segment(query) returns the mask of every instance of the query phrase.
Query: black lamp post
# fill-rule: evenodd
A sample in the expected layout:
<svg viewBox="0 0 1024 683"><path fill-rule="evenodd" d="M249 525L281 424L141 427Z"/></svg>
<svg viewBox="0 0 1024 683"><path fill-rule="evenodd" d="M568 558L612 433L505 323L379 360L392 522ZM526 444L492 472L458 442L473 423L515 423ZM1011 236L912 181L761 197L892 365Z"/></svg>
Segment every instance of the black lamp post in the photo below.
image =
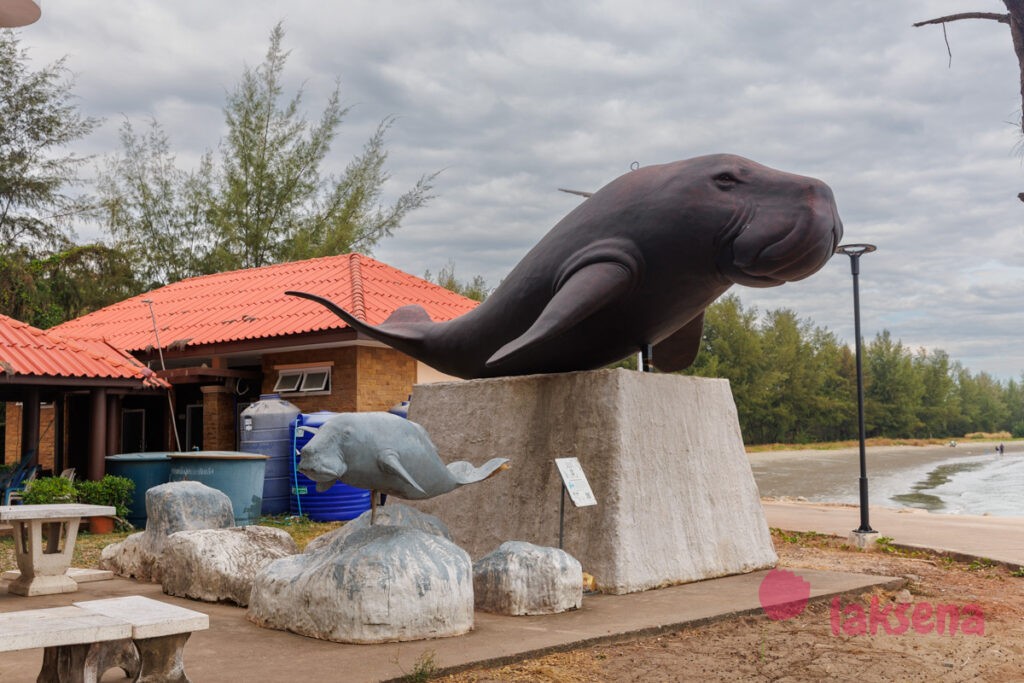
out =
<svg viewBox="0 0 1024 683"><path fill-rule="evenodd" d="M853 288L855 331L856 379L857 387L860 477L859 482L860 506L860 526L853 533L876 533L869 524L868 498L868 486L866 460L864 402L860 317L859 287L860 257L876 250L876 246L869 244L849 244L839 246L835 252L846 255L850 258Z"/></svg>

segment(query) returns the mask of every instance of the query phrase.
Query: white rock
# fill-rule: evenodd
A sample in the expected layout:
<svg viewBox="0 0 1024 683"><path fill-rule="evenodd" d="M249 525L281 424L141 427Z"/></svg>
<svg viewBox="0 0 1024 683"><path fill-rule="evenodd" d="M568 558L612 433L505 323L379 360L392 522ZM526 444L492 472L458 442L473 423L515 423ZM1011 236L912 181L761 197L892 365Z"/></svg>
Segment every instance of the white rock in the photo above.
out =
<svg viewBox="0 0 1024 683"><path fill-rule="evenodd" d="M348 643L376 643L453 636L467 633L473 627L473 594L471 561L467 553L442 537L409 528L377 525L351 534L345 543L331 544L318 551L292 556L271 562L256 576L246 617L260 626L290 631L315 638Z"/></svg>
<svg viewBox="0 0 1024 683"><path fill-rule="evenodd" d="M552 614L580 608L583 594L582 568L579 562L563 550L517 541L508 541L473 565L475 605L480 610L509 615L529 615Z"/></svg>
<svg viewBox="0 0 1024 683"><path fill-rule="evenodd" d="M167 594L211 602L228 601L244 607L248 605L253 582L258 571L272 561L298 553L298 547L290 535L283 530L260 526L248 526L226 529L189 530L177 532L167 537L160 560L162 590Z"/></svg>
<svg viewBox="0 0 1024 683"><path fill-rule="evenodd" d="M385 506L377 507L376 526L399 526L413 528L451 540L450 532L445 524L435 516L425 513L403 504L389 501ZM333 530L313 539L307 546L305 552L314 552L334 543L343 543L346 538L356 531L369 527L371 511L366 511L356 518Z"/></svg>
<svg viewBox="0 0 1024 683"><path fill-rule="evenodd" d="M229 496L194 480L168 483L150 488L146 493L147 525L145 531L130 536L123 541L106 547L102 552L99 566L121 576L147 581L160 582L160 569L159 560L168 536L179 531L201 529L229 528L234 526L234 515Z"/></svg>

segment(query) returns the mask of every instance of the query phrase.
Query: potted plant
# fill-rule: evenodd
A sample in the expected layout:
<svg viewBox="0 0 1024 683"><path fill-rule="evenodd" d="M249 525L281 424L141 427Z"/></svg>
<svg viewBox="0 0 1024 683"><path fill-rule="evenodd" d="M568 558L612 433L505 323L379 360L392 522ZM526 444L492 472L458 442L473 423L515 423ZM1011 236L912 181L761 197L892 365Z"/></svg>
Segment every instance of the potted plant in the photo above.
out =
<svg viewBox="0 0 1024 683"><path fill-rule="evenodd" d="M115 514L118 519L123 521L130 511L129 505L135 484L132 480L125 477L106 475L99 481L82 480L76 483L78 502L86 504L111 506L115 508ZM114 519L109 517L90 517L89 525L91 533L110 533L114 526Z"/></svg>

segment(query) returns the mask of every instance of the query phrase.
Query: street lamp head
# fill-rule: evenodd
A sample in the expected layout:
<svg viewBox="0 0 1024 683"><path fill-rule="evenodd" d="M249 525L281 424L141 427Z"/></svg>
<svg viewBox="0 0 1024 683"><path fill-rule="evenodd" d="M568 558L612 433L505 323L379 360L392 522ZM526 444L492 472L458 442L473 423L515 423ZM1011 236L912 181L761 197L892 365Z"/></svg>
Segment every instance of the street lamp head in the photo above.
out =
<svg viewBox="0 0 1024 683"><path fill-rule="evenodd" d="M836 248L836 253L853 257L876 251L877 247L871 244L847 244L845 245L841 245Z"/></svg>

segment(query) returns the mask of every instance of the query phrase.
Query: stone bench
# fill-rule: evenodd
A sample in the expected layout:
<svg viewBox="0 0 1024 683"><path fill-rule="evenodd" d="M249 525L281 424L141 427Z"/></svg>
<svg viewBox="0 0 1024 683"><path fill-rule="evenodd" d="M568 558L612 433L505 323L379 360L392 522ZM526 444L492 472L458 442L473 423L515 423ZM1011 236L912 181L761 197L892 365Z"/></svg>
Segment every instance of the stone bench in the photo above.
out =
<svg viewBox="0 0 1024 683"><path fill-rule="evenodd" d="M193 631L208 629L209 623L206 614L139 596L77 602L72 606L0 613L0 652L44 647L43 665L37 678L37 683L97 683L108 668L120 666L131 680L143 683L189 683L183 661L183 647Z"/></svg>

